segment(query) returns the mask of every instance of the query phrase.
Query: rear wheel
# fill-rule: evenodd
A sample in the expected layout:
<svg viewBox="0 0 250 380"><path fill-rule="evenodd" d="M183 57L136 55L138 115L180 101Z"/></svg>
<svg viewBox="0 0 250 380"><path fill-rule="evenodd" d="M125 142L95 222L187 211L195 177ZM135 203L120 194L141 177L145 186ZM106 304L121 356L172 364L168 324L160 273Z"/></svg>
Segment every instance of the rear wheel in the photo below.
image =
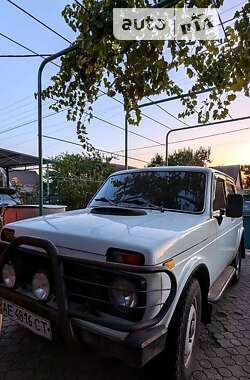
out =
<svg viewBox="0 0 250 380"><path fill-rule="evenodd" d="M161 355L168 368L169 379L182 380L188 380L191 378L195 363L195 359L198 347L198 341L201 319L202 299L200 286L197 279L192 279L183 292L177 306L168 330L168 337L165 352Z"/></svg>
<svg viewBox="0 0 250 380"><path fill-rule="evenodd" d="M241 250L239 249L235 258L232 263L232 265L235 269L235 273L232 280L232 284L233 282L234 284L238 282L240 278L241 272L241 267L242 257Z"/></svg>

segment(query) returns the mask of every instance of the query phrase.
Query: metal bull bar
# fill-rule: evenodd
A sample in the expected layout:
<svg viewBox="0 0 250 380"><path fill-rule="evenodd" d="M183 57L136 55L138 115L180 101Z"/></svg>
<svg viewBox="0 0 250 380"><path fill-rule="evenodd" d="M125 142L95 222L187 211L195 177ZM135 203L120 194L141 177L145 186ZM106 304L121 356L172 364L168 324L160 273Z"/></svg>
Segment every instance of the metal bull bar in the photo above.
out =
<svg viewBox="0 0 250 380"><path fill-rule="evenodd" d="M56 300L59 314L57 319L59 324L60 331L63 337L67 340L75 340L74 333L71 324L71 318L77 318L104 326L112 329L130 333L145 329L148 329L157 325L162 321L174 299L176 294L176 290L177 286L174 274L163 266L139 266L107 262L99 262L91 260L70 258L69 261L77 261L83 265L93 268L105 268L118 274L148 274L163 273L169 277L171 286L170 285L169 294L156 316L149 320L136 322L131 326L127 326L118 322L103 320L95 316L90 315L69 310L68 298L65 286L63 260L59 255L56 247L51 241L39 238L24 236L14 239L0 257L0 274L4 263L9 262L15 254L17 249L24 245L39 248L44 250L48 256L51 262L52 271L52 275L54 279ZM24 296L12 290L8 289L8 294L16 294L16 296ZM0 297L4 288L0 286ZM30 297L25 296L26 300Z"/></svg>

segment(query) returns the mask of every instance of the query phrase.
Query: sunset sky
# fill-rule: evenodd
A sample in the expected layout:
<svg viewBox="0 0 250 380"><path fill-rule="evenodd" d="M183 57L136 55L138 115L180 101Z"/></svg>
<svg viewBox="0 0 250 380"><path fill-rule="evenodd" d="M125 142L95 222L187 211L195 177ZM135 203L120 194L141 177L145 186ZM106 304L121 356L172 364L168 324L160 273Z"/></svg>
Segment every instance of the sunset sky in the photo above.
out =
<svg viewBox="0 0 250 380"><path fill-rule="evenodd" d="M37 117L36 102L33 95L37 88L37 71L42 59L36 58L0 58L0 87L0 147L36 155L37 151ZM250 163L250 120L216 126L206 127L190 131L173 133L170 139L170 152L180 148L187 147L197 148L201 146L211 147L212 153L212 165L246 164ZM0 32L35 51L44 54L53 53L67 47L67 43L61 38L52 33L19 11L6 1L2 0L0 15ZM45 0L41 1L17 0L18 4L49 25L72 42L75 37L64 21L61 12L64 7L69 1L63 0ZM140 127L130 127L130 131L134 131L158 143L164 144L167 126L174 129L183 126L182 122L176 120L155 106L143 109L144 113L166 125L166 127L143 117ZM106 123L94 119L88 129L91 143L97 148L113 152L124 150L124 134L121 130ZM129 164L135 166L144 166L156 152L163 154L165 150L164 146L134 150L155 144L151 141L129 134L129 156L139 160L130 159ZM74 125L66 122L65 113L49 117L44 120L44 134L78 143ZM94 114L98 117L124 128L124 114L122 105L112 99L102 96L94 106ZM81 148L73 145L44 138L44 157L51 157L63 152L80 152ZM230 109L230 115L234 118L250 115L250 100L239 93L237 99ZM225 0L224 6L220 11L223 21L230 19L245 0ZM26 54L25 49L0 36L0 54ZM176 116L182 107L179 101L160 104L169 112ZM184 91L190 87L190 81L183 72L175 76L177 83L183 87ZM58 70L52 65L48 65L44 74L44 86L50 83L48 78ZM231 131L248 127L249 129L240 132L202 139L203 136ZM184 121L190 125L198 123L195 116ZM44 104L44 116L52 113L48 109L49 101ZM199 137L198 140L174 143L176 141ZM124 159L120 158L117 163L123 164Z"/></svg>

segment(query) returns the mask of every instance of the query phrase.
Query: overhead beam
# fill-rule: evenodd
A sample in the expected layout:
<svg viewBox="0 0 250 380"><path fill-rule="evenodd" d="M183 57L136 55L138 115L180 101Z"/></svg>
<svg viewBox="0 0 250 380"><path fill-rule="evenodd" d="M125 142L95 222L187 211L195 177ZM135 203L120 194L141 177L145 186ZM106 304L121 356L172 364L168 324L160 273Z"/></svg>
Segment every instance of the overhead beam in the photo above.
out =
<svg viewBox="0 0 250 380"><path fill-rule="evenodd" d="M224 120L205 124L201 124L184 127L173 129L167 132L166 137L166 155L165 153L166 166L168 166L169 147L169 138L170 134L174 132L192 129L204 127L208 126L217 125L235 122L241 121L245 120L250 119L250 116L245 116L247 117L242 117L228 120Z"/></svg>
<svg viewBox="0 0 250 380"><path fill-rule="evenodd" d="M177 3L181 1L182 0L161 0L157 3L155 4L150 8L167 8L175 6Z"/></svg>
<svg viewBox="0 0 250 380"><path fill-rule="evenodd" d="M139 104L139 108L148 107L146 106L156 105L162 103L164 103L172 101L181 99L189 96L192 94L198 95L201 94L209 92L210 92L215 88L209 88L196 92L189 92L181 95L169 97L162 99L145 103L144 103L140 105Z"/></svg>

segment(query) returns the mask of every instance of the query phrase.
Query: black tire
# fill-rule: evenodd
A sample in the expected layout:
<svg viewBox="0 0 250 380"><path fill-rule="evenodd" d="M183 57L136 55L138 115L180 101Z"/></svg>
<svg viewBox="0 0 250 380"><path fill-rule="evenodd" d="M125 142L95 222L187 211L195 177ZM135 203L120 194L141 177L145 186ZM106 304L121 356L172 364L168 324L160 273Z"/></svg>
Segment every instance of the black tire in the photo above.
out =
<svg viewBox="0 0 250 380"><path fill-rule="evenodd" d="M240 279L241 271L242 257L241 250L239 249L236 256L231 265L235 268L235 273L232 279L232 284L236 284Z"/></svg>
<svg viewBox="0 0 250 380"><path fill-rule="evenodd" d="M168 336L165 351L162 353L163 365L168 368L167 374L168 374L167 380L188 380L191 378L194 368L196 355L198 348L198 342L201 320L202 302L201 289L197 279L193 278L188 284L184 290L180 298L175 311L168 330ZM196 321L194 321L195 327L193 336L191 353L187 356L187 349L185 352L185 346L187 342L190 342L191 335L193 331L192 324L190 324L189 320L193 313L193 309L195 309L196 317ZM189 339L187 339L187 334L189 334Z"/></svg>

